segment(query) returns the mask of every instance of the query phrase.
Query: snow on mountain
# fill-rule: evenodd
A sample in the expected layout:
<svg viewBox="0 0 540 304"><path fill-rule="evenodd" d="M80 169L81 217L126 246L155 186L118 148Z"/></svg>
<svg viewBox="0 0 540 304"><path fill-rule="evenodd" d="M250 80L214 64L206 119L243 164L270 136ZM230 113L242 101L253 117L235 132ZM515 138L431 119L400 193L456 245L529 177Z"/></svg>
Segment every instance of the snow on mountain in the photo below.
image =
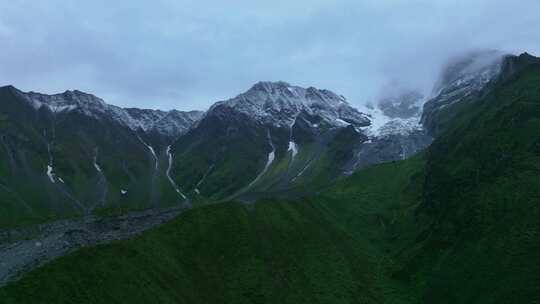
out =
<svg viewBox="0 0 540 304"><path fill-rule="evenodd" d="M393 135L408 135L416 131L421 131L423 127L420 122L421 118L423 104L425 100L424 96L418 92L413 90L404 90L393 95L382 98L375 106L363 106L359 109L368 115L371 123L369 126L362 129L369 137L387 137Z"/></svg>
<svg viewBox="0 0 540 304"><path fill-rule="evenodd" d="M460 102L478 93L485 88L487 84L496 79L500 74L505 54L498 51L475 51L455 58L448 63L444 68L438 81L434 88L432 97L425 105L423 111L422 123L428 130L432 131L436 129L435 115L441 110Z"/></svg>
<svg viewBox="0 0 540 304"><path fill-rule="evenodd" d="M378 106L385 115L391 118L401 118L406 119L411 117L416 116L421 112L423 104L425 100L424 95L416 90L410 89L402 89L386 96L380 98L378 102Z"/></svg>
<svg viewBox="0 0 540 304"><path fill-rule="evenodd" d="M256 84L246 92L228 100L218 102L211 107L206 115L216 114L223 107L231 108L254 118L263 124L279 127L291 127L301 113L320 119L312 123L313 128L330 127L344 127L350 125L372 136L383 136L396 133L406 134L418 128L417 124L418 116L408 117L388 115L388 107L377 107L373 108L361 107L360 111L349 104L344 97L328 90L320 90L312 87L306 88L291 85L281 82L260 82ZM132 108L123 108L108 104L96 96L76 90L50 95L33 92L26 93L16 90L19 95L37 110L44 106L54 113L64 113L74 111L78 111L87 116L99 119L104 118L109 118L135 131L155 132L166 136L177 137L186 132L206 114L200 111L193 111L185 112L174 110L168 111ZM411 109L418 110L417 104L415 107Z"/></svg>
<svg viewBox="0 0 540 304"><path fill-rule="evenodd" d="M300 113L318 117L323 124L319 123L312 125L316 127L322 126L339 127L350 124L356 127L363 127L369 125L369 120L367 116L348 104L345 98L327 90L321 90L311 87L306 89L298 86L293 86L285 82L259 82L246 92L228 100L218 102L209 109L207 115L219 115L221 108L230 108L247 115L265 125L288 128L292 125Z"/></svg>
<svg viewBox="0 0 540 304"><path fill-rule="evenodd" d="M165 113L167 114L160 119L154 122L152 129L156 131L161 134L172 134L181 135L185 133L190 128L203 116L204 112L200 111L190 111L186 112L174 110L172 110Z"/></svg>
<svg viewBox="0 0 540 304"><path fill-rule="evenodd" d="M477 51L464 54L453 59L444 67L443 72L440 78L434 88L435 95L446 99L462 93L469 94L474 91L481 90L485 85L499 74L501 69L503 59L505 54L501 52L488 50L489 51Z"/></svg>
<svg viewBox="0 0 540 304"><path fill-rule="evenodd" d="M145 131L149 130L153 127L155 123L163 118L167 115L167 112L159 110L142 109L136 108L125 108L124 110L136 121L138 122L138 127Z"/></svg>
<svg viewBox="0 0 540 304"><path fill-rule="evenodd" d="M73 91L67 91L63 93L50 95L33 92L23 92L15 89L16 93L30 104L34 109L38 110L44 107L49 109L52 113L65 113L73 111L78 111L84 115L98 119L108 118L135 131L141 129L144 131L149 131L153 130L160 134L168 136L176 137L185 133L202 116L203 112L199 111L195 111L183 112L175 110L167 111L144 109L130 108L123 108L105 103L103 100L91 94L88 94L77 90Z"/></svg>

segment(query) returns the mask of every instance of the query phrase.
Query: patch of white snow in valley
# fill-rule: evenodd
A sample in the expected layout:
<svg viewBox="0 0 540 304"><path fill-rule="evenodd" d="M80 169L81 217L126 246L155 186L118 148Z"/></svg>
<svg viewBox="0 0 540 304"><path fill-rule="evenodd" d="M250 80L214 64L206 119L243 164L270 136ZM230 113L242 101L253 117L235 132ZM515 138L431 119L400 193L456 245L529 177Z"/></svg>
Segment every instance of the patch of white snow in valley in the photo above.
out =
<svg viewBox="0 0 540 304"><path fill-rule="evenodd" d="M52 166L51 165L47 165L47 170L46 172L49 178L52 183L55 183L54 175Z"/></svg>
<svg viewBox="0 0 540 304"><path fill-rule="evenodd" d="M275 151L273 151L269 153L267 162L265 166L264 171L266 171L270 165L271 165L275 158Z"/></svg>
<svg viewBox="0 0 540 304"><path fill-rule="evenodd" d="M369 137L384 137L395 134L406 135L417 130L421 130L422 126L420 122L420 114L414 116L409 118L391 118L387 116L378 108L365 108L360 109L369 115L370 119L371 125L361 128Z"/></svg>
<svg viewBox="0 0 540 304"><path fill-rule="evenodd" d="M380 127L378 132L379 136L385 136L395 134L407 135L417 130L421 130L422 126L420 122L420 117L414 117L405 119L396 118L391 120L381 127Z"/></svg>
<svg viewBox="0 0 540 304"><path fill-rule="evenodd" d="M63 179L59 177L58 179L61 183L65 183Z"/></svg>
<svg viewBox="0 0 540 304"><path fill-rule="evenodd" d="M122 195L128 194L127 193L128 191L123 189L120 190L120 191Z"/></svg>
<svg viewBox="0 0 540 304"><path fill-rule="evenodd" d="M297 144L293 141L293 129L297 119L298 116L299 115L295 116L289 128L289 144L287 152L288 151L292 151L292 159L293 161L298 152L298 148Z"/></svg>
<svg viewBox="0 0 540 304"><path fill-rule="evenodd" d="M369 136L378 137L380 134L380 129L391 119L387 116L378 108L369 108L359 109L370 117L370 122L371 124L367 127L363 128L363 129L367 134Z"/></svg>
<svg viewBox="0 0 540 304"><path fill-rule="evenodd" d="M298 152L298 148L296 143L292 141L290 141L289 144L288 151L292 151L292 159L294 159Z"/></svg>
<svg viewBox="0 0 540 304"><path fill-rule="evenodd" d="M95 168L98 172L102 172L101 168L100 167L97 163L97 157L94 157L94 161L93 164Z"/></svg>
<svg viewBox="0 0 540 304"><path fill-rule="evenodd" d="M152 154L155 160L155 166L157 170L158 164L158 159L154 149L152 146L148 145L148 147Z"/></svg>
<svg viewBox="0 0 540 304"><path fill-rule="evenodd" d="M159 161L156 153L155 152L154 148L145 142L138 136L137 136L140 142L147 147L153 156L153 157L155 161L155 168L157 171L158 167L158 163Z"/></svg>
<svg viewBox="0 0 540 304"><path fill-rule="evenodd" d="M194 192L195 191L199 196L200 194L200 193L199 189L195 188Z"/></svg>
<svg viewBox="0 0 540 304"><path fill-rule="evenodd" d="M172 168L173 158L173 156L170 150L171 150L171 146L170 145L166 147L166 152L168 159L168 167L166 171L166 175L169 181L177 193L184 199L188 198L180 191L180 190L178 186L175 182L170 175L170 172Z"/></svg>
<svg viewBox="0 0 540 304"><path fill-rule="evenodd" d="M275 147L272 141L271 135L269 131L267 129L267 135L269 143L272 149L270 153L268 154L268 158L266 164L264 168L259 174L248 186L249 187L250 187L254 184L264 175L275 159Z"/></svg>

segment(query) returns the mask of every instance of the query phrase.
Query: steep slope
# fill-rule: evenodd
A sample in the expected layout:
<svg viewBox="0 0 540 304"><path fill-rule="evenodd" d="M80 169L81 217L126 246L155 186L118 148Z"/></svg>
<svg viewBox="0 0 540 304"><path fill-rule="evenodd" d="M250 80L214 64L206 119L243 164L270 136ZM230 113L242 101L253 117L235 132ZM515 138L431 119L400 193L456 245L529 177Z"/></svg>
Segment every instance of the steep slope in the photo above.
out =
<svg viewBox="0 0 540 304"><path fill-rule="evenodd" d="M448 63L444 68L434 88L434 97L429 100L424 106L422 117L422 123L430 134L435 136L444 131L448 122L453 118L460 108L466 106L467 102L471 100L477 100L481 95L483 90L499 77L503 62L508 56L498 51L487 50L489 51L479 51L469 52L455 58Z"/></svg>
<svg viewBox="0 0 540 304"><path fill-rule="evenodd" d="M518 57L509 57L501 74L501 78L484 97L471 103L451 120L448 128L432 145L428 151L423 195L424 200L418 212L431 218L430 223L419 236L416 245L419 250L413 249L406 255L408 262L402 272L402 276L424 287L425 302L448 303L530 303L540 298L540 289L538 284L540 269L536 261L540 259L540 225L538 219L540 212L540 155L538 147L540 128L540 63L537 58L525 54Z"/></svg>
<svg viewBox="0 0 540 304"><path fill-rule="evenodd" d="M327 90L322 90L292 86L284 82L261 82L256 84L248 91L234 98L214 104L195 127L182 137L171 147L174 155L173 177L190 192L213 198L220 198L252 192L280 191L311 183L326 183L342 173L342 167L347 159L346 153L350 153L350 149L344 149L340 146L362 141L365 137L360 129L370 124L369 118L348 104L345 98Z"/></svg>
<svg viewBox="0 0 540 304"><path fill-rule="evenodd" d="M131 302L249 303L275 301L286 303L318 302L323 303L533 303L540 298L539 280L540 240L540 178L540 66L527 55L511 58L512 69L502 71L502 76L484 96L471 102L448 121L448 126L425 153L404 161L374 166L360 171L309 198L293 202L268 200L249 205L230 203L190 210L170 224L130 241L82 250L35 271L19 282L0 290L0 295L8 303L43 302Z"/></svg>
<svg viewBox="0 0 540 304"><path fill-rule="evenodd" d="M0 227L11 226L43 221L47 219L89 214L106 209L134 209L173 204L179 201L165 176L166 161L165 146L152 148L144 140L147 135L141 127L141 121L129 115L128 111L105 103L95 96L77 91L70 91L55 95L22 92L9 86L0 88L1 112L1 168L0 180L2 192L0 205L4 211L0 216ZM169 138L163 134L162 139ZM161 119L167 119L168 114ZM187 119L180 122L187 123Z"/></svg>
<svg viewBox="0 0 540 304"><path fill-rule="evenodd" d="M377 109L365 109L365 114L350 106L344 97L327 90L307 89L281 82L259 82L240 96L214 104L206 113L123 108L107 104L100 98L78 91L67 91L61 94L49 95L32 92L25 93L12 87L2 87L5 128L3 140L5 174L4 179L6 214L0 226L29 223L46 219L138 208L148 208L186 201L218 200L231 197L240 197L247 201L279 193L285 196L310 194L316 188L328 184L345 173L370 164L406 158L429 143L418 123L418 106L412 107L414 114L402 113L405 117L388 117ZM404 102L395 113L412 106Z"/></svg>

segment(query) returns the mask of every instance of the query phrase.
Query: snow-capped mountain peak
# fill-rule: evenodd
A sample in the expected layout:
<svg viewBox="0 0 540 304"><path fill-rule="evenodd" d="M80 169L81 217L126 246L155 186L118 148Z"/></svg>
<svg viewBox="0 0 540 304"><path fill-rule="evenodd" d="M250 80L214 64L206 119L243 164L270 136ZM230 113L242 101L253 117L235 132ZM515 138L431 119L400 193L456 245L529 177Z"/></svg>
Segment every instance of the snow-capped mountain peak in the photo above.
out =
<svg viewBox="0 0 540 304"><path fill-rule="evenodd" d="M332 127L342 127L344 123L359 127L368 125L369 121L368 117L348 104L345 98L334 93L328 90L320 90L313 87L305 88L291 85L284 81L272 82L265 81L256 83L247 91L234 98L227 100L218 102L212 106L208 112L210 115L219 113L220 109L225 108L233 109L238 112L248 115L263 124L281 127L289 127L300 113L304 113L308 115L320 117L323 122Z"/></svg>
<svg viewBox="0 0 540 304"><path fill-rule="evenodd" d="M434 88L432 98L424 105L422 121L423 125L428 129L430 133L438 132L436 115L443 109L448 108L463 101L480 92L491 82L497 79L501 73L502 67L504 60L507 55L498 51L486 50L488 51L480 51L470 52L455 58L448 63L444 68L439 79Z"/></svg>

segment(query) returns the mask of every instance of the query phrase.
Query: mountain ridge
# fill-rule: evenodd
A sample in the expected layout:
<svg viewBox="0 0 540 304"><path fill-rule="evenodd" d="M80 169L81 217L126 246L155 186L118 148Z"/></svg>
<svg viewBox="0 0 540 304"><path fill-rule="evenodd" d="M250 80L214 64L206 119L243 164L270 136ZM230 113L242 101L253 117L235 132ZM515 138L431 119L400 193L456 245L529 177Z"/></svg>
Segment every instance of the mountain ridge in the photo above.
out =
<svg viewBox="0 0 540 304"><path fill-rule="evenodd" d="M3 190L0 199L10 209L2 220L12 223L20 216L35 219L43 215L63 217L79 213L90 214L104 209L116 212L121 210L160 207L241 197L248 202L273 195L304 195L369 165L406 159L430 145L433 139L470 99L490 89L490 83L499 78L509 77L537 58L527 54L519 56L505 56L495 69L490 64L479 65L480 69L470 69L471 59L452 69L439 95L432 98L421 97L417 93L405 92L371 108L351 106L345 98L329 90L295 86L285 82L259 82L235 97L215 103L206 113L122 108L107 104L98 97L75 90L53 95L19 91L11 85L0 89L3 107L0 111L2 133L0 150Z"/></svg>

